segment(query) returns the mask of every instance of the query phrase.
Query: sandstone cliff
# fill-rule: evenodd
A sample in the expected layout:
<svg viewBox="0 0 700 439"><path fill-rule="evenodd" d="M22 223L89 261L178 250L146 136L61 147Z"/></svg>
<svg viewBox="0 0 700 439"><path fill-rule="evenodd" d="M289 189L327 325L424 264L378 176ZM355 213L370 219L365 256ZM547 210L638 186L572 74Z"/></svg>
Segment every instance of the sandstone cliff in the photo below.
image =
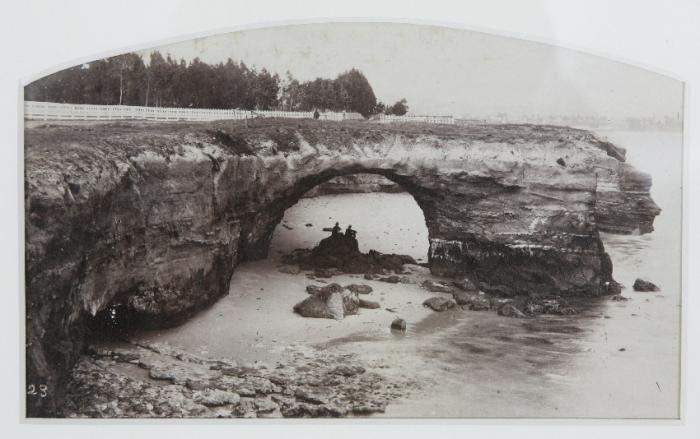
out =
<svg viewBox="0 0 700 439"><path fill-rule="evenodd" d="M597 232L648 233L659 210L649 196L650 178L624 163L624 151L584 131L560 127L517 125L467 127L404 125L375 125L368 123L266 120L244 125L238 122L91 124L68 126L40 126L25 130L26 329L28 384L49 386L49 397L28 396L29 416L55 415L61 401L66 373L73 365L85 334L85 320L110 306L118 306L141 324L161 326L175 323L227 293L230 278L238 261L265 257L273 231L287 209L312 188L335 177L360 173L381 174L411 193L424 212L430 240L429 264L435 274L454 275L468 272L482 289L505 294L555 293L566 295L599 295L615 291L611 265Z"/></svg>

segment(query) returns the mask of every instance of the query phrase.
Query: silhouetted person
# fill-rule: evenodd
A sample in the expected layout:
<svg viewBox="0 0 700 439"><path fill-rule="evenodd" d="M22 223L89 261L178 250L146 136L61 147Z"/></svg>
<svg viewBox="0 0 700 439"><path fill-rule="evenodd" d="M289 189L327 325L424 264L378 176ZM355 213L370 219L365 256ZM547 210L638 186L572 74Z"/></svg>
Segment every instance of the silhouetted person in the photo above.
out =
<svg viewBox="0 0 700 439"><path fill-rule="evenodd" d="M317 120L319 119L320 115L320 114L317 109L315 109L313 114L313 118Z"/></svg>
<svg viewBox="0 0 700 439"><path fill-rule="evenodd" d="M345 233L345 237L355 239L356 237L356 231L352 229L352 227L353 226L349 225L346 230Z"/></svg>
<svg viewBox="0 0 700 439"><path fill-rule="evenodd" d="M336 222L334 227L332 229L332 236L337 237L335 236L339 236L341 229L338 222Z"/></svg>

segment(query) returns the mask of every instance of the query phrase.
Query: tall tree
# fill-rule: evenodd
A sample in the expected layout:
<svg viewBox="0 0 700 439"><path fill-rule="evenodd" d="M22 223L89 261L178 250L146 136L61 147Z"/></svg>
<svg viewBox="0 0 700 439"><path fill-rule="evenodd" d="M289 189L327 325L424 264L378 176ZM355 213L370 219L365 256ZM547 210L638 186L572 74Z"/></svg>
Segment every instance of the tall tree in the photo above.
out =
<svg viewBox="0 0 700 439"><path fill-rule="evenodd" d="M347 96L347 101L343 106L344 108L361 114L366 117L371 114L376 104L376 98L372 88L365 76L358 69L352 69L339 75L336 79L336 83L339 85L343 99Z"/></svg>
<svg viewBox="0 0 700 439"><path fill-rule="evenodd" d="M403 98L395 103L391 106L386 109L387 114L391 114L401 116L405 115L408 111L407 99Z"/></svg>

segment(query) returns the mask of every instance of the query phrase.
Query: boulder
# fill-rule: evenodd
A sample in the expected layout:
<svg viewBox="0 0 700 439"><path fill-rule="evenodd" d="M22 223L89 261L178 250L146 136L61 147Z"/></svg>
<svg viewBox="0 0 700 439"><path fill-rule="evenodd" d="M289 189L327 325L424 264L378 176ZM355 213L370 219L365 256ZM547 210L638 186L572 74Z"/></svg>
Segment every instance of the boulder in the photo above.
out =
<svg viewBox="0 0 700 439"><path fill-rule="evenodd" d="M388 283L393 283L395 284L400 282L400 277L396 275L390 275L392 276L381 277L378 279L377 280Z"/></svg>
<svg viewBox="0 0 700 439"><path fill-rule="evenodd" d="M443 283L430 280L426 280L420 285L424 288L432 292L451 293L453 292L453 288Z"/></svg>
<svg viewBox="0 0 700 439"><path fill-rule="evenodd" d="M240 399L239 395L235 393L217 389L204 389L206 390L194 392L194 401L207 406L236 405L240 403Z"/></svg>
<svg viewBox="0 0 700 439"><path fill-rule="evenodd" d="M359 306L360 308L373 309L377 309L381 307L380 303L359 298Z"/></svg>
<svg viewBox="0 0 700 439"><path fill-rule="evenodd" d="M334 268L317 268L313 270L316 277L323 278L330 278L334 276L335 275L340 274L338 270Z"/></svg>
<svg viewBox="0 0 700 439"><path fill-rule="evenodd" d="M346 290L337 291L335 287L325 290L321 290L293 306L294 311L304 317L321 318L326 318L339 320L344 318L344 316L357 314L359 306L359 298L356 294Z"/></svg>
<svg viewBox="0 0 700 439"><path fill-rule="evenodd" d="M392 321L390 327L393 331L394 330L403 332L406 331L406 326L407 328L406 322L403 318L397 318Z"/></svg>
<svg viewBox="0 0 700 439"><path fill-rule="evenodd" d="M301 271L300 267L295 265L283 265L279 267L278 266L278 271L282 273L295 275L300 273Z"/></svg>
<svg viewBox="0 0 700 439"><path fill-rule="evenodd" d="M330 373L347 377L353 376L365 373L365 368L361 366L341 365L332 369Z"/></svg>
<svg viewBox="0 0 700 439"><path fill-rule="evenodd" d="M485 310L489 310L491 307L491 302L487 296L482 293L481 294L477 293L477 294L466 292L468 291L454 291L453 294L453 298L458 305L461 305L471 310L478 311Z"/></svg>
<svg viewBox="0 0 700 439"><path fill-rule="evenodd" d="M498 314L505 317L518 318L525 318L528 316L524 312L520 310L510 303L507 303L498 309Z"/></svg>
<svg viewBox="0 0 700 439"><path fill-rule="evenodd" d="M342 286L336 283L332 283L324 286L310 285L309 284L306 288L307 293L311 294L315 294L323 292L324 293L341 293L344 289Z"/></svg>
<svg viewBox="0 0 700 439"><path fill-rule="evenodd" d="M465 291L453 291L453 298L457 304L466 307L471 310L487 310L491 308L491 301L485 294L481 293L472 293Z"/></svg>
<svg viewBox="0 0 700 439"><path fill-rule="evenodd" d="M441 297L431 297L423 302L423 306L429 307L435 311L441 312L454 307L456 304L454 300L449 298Z"/></svg>
<svg viewBox="0 0 700 439"><path fill-rule="evenodd" d="M351 284L346 286L345 287L345 288L356 294L367 294L371 293L373 290L372 286L361 284Z"/></svg>
<svg viewBox="0 0 700 439"><path fill-rule="evenodd" d="M633 290L639 292L654 292L659 291L659 288L653 283L647 280L642 279L637 277L633 285Z"/></svg>
<svg viewBox="0 0 700 439"><path fill-rule="evenodd" d="M474 292L479 290L478 289L477 287L469 278L465 277L453 281L453 285L460 289L464 291Z"/></svg>

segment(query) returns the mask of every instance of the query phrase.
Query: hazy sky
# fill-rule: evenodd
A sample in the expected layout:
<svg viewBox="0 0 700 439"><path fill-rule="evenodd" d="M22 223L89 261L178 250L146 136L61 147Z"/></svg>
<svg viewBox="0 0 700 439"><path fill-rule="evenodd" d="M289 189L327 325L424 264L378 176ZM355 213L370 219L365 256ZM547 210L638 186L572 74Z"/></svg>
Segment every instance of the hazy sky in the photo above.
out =
<svg viewBox="0 0 700 439"><path fill-rule="evenodd" d="M189 60L195 57L207 62L224 61L229 58L283 75L288 70L298 79L331 78L353 67L360 69L367 77L379 100L390 103L405 97L413 114L451 114L457 116L476 116L504 112L517 116L527 114L557 115L566 114L601 115L614 118L632 116L675 116L682 108L682 82L651 72L595 56L547 45L475 32L429 26L377 23L339 23L289 26L229 33L158 47L161 52Z"/></svg>

